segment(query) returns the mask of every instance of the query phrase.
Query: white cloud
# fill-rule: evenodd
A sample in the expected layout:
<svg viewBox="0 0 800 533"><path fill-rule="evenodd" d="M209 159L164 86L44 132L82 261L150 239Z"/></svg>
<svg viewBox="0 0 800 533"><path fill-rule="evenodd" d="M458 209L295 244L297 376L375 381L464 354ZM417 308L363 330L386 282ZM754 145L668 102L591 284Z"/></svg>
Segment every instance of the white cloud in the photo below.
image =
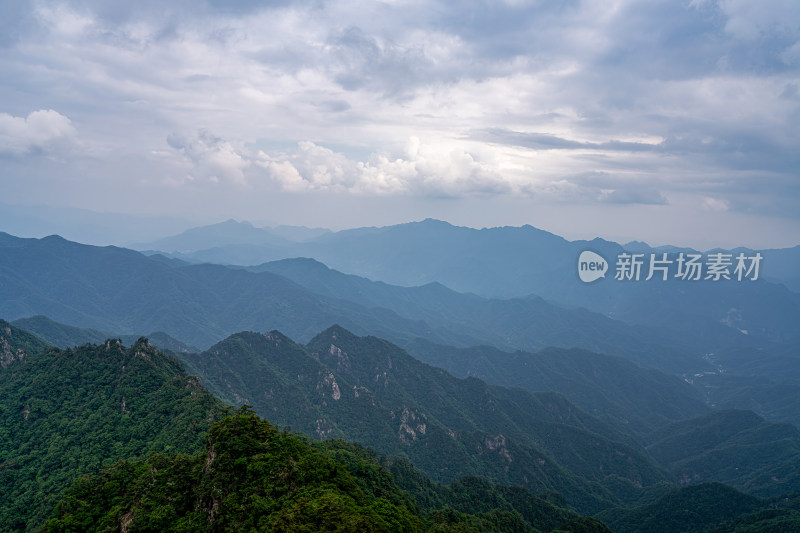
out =
<svg viewBox="0 0 800 533"><path fill-rule="evenodd" d="M706 197L702 199L702 206L704 210L708 211L717 212L721 212L728 211L729 207L729 203L725 200L711 197Z"/></svg>
<svg viewBox="0 0 800 533"><path fill-rule="evenodd" d="M205 179L215 182L225 181L239 185L246 185L245 172L251 164L246 157L229 142L215 136L205 130L200 130L196 136L190 138L178 135L170 135L167 140L168 144L174 149L183 155L188 166L188 176L192 179Z"/></svg>
<svg viewBox="0 0 800 533"><path fill-rule="evenodd" d="M27 153L51 153L69 148L76 136L76 131L69 118L51 109L33 111L26 117L17 117L4 113L0 113L0 153L8 153L16 155L21 155Z"/></svg>
<svg viewBox="0 0 800 533"><path fill-rule="evenodd" d="M363 161L350 159L345 155L309 141L300 142L296 151L289 153L269 154L260 150L256 157L256 163L268 172L269 177L287 191L318 191L345 192L359 194L415 194L443 196L452 196L489 193L493 194L510 192L511 184L488 165L477 160L473 155L454 145L423 144L418 138L411 136L403 153L395 157L382 153L375 153Z"/></svg>
<svg viewBox="0 0 800 533"><path fill-rule="evenodd" d="M38 5L35 9L35 15L38 20L52 32L63 37L72 38L80 36L93 26L94 22L93 18L70 8L67 4L61 3L62 4L44 5Z"/></svg>

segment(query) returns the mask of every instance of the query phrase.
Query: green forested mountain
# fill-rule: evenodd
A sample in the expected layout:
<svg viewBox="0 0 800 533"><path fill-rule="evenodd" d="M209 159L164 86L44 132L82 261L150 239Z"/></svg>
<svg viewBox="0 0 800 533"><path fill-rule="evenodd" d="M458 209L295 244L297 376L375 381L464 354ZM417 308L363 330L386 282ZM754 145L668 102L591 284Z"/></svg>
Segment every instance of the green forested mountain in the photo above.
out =
<svg viewBox="0 0 800 533"><path fill-rule="evenodd" d="M656 486L664 481L663 473L631 445L622 443L630 438L579 409L557 394L491 387L474 378L459 380L441 370L421 363L396 346L378 338L356 336L339 327L331 327L302 347L276 331L263 335L248 332L234 335L203 353L179 355L191 371L200 375L209 388L230 402L252 404L259 413L282 426L288 426L319 438L339 437L368 445L387 455L406 454L416 466L435 479L446 483L465 475L481 475L498 482L522 485L537 493L548 490L562 491L571 503L586 512L602 508L637 491L636 486Z"/></svg>
<svg viewBox="0 0 800 533"><path fill-rule="evenodd" d="M795 426L784 423L770 423L750 411L729 410L713 412L701 417L674 423L656 431L647 437L648 443L647 450L654 459L671 473L674 481L682 484L720 481L757 496L772 497L800 490L800 432Z"/></svg>
<svg viewBox="0 0 800 533"><path fill-rule="evenodd" d="M119 459L145 457L148 453L169 451L194 452L202 448L204 432L221 413L222 404L202 387L198 379L187 375L178 361L160 353L143 338L128 350L118 341L110 341L98 346L87 345L71 350L48 349L34 353L44 343L4 323L0 327L0 344L14 346L22 340L33 352L16 352L13 360L5 359L0 371L0 494L0 531L32 530L45 519L62 493L76 477L111 465Z"/></svg>
<svg viewBox="0 0 800 533"><path fill-rule="evenodd" d="M23 359L29 355L38 353L50 346L45 342L31 333L13 326L4 320L0 319L0 367L5 368L14 362Z"/></svg>
<svg viewBox="0 0 800 533"><path fill-rule="evenodd" d="M0 507L0 530L36 530L53 510L45 531L142 530L237 531L251 527L290 531L330 529L388 531L538 531L609 532L601 522L569 511L568 506L595 513L615 531L689 531L728 532L791 531L800 524L800 497L792 496L761 500L719 483L694 485L672 493L664 475L633 447L620 442L628 437L570 404L561 395L489 386L474 378L462 380L417 361L393 344L375 337L359 337L335 325L302 346L277 332L236 334L201 354L179 354L193 370L207 374L212 387L233 403L251 403L274 420L315 437L347 437L373 446L377 453L336 439L313 442L267 423L245 409L225 418L221 404L175 361L141 338L128 350L117 340L62 351L5 322L0 322L0 340L4 365L0 370L0 488L5 497ZM757 494L776 495L794 488L798 431L787 424L770 424L748 412L720 412L668 426L647 436L648 451L675 475L694 467L690 482L722 479ZM496 485L475 475L529 488ZM629 510L618 506L649 502Z"/></svg>
<svg viewBox="0 0 800 533"><path fill-rule="evenodd" d="M273 530L297 531L301 523L312 529L395 531L608 531L600 523L567 510L562 499L539 499L526 490L496 486L479 479L464 479L448 487L433 483L402 459L384 464L403 474L405 493L394 484L392 475L363 449L340 441L325 441L312 447L302 438L283 432L244 410L211 427L202 453L204 431L223 416L222 405L204 389L197 378L186 375L179 363L141 339L128 350L117 340L65 350L52 348L28 333L3 322L0 326L0 344L14 357L4 357L5 366L0 371L0 489L5 497L0 505L0 531L37 530L73 481L45 531L99 531L121 527L127 530L241 531L243 527L269 525Z"/></svg>
<svg viewBox="0 0 800 533"><path fill-rule="evenodd" d="M12 324L19 328L32 333L52 345L61 348L68 348L85 344L99 344L110 338L119 338L124 345L132 345L143 335L118 335L89 328L82 328L61 324L41 315L32 317L14 320ZM162 350L182 352L195 352L200 351L195 347L184 343L163 332L154 332L146 336L150 342Z"/></svg>
<svg viewBox="0 0 800 533"><path fill-rule="evenodd" d="M800 531L800 493L794 493L787 496L767 500L765 506L751 513L739 515L734 519L709 529L706 533L779 533Z"/></svg>
<svg viewBox="0 0 800 533"><path fill-rule="evenodd" d="M403 316L423 318L430 325L447 324L448 330L463 333L463 340L479 336L496 347L525 346L530 350L545 346L580 347L629 359L647 367L655 367L680 376L683 383L654 382L654 377L631 372L630 366L571 375L568 366L558 367L559 356L551 358L549 377L519 366L528 363L526 357L510 358L501 351L482 346L466 349L435 345L425 338L397 341L413 355L462 376L466 364L475 375L493 383L531 388L527 384L565 393L583 408L599 414L598 408L627 421L636 432L636 424L647 431L666 421L699 415L698 392L691 390L684 381L691 381L710 407L750 409L771 420L800 424L800 395L793 393L800 385L800 347L795 341L778 344L751 338L720 323L697 322L678 332L655 328L618 329L615 321L595 321L596 315L544 306L536 299L487 300L474 295L459 294L438 283L417 287L400 287L334 271L313 259L286 259L252 267L252 271L268 271L282 275L319 294L337 298L347 298L366 307L385 307ZM580 380L590 376L596 384L585 382L579 387L573 380ZM608 387L603 379L609 379L619 387ZM591 358L593 371L601 358ZM577 356L565 351L561 354L567 359ZM624 412L615 412L626 403ZM605 405L613 399L614 406Z"/></svg>
<svg viewBox="0 0 800 533"><path fill-rule="evenodd" d="M70 488L43 530L56 532L73 529L84 531L130 530L139 531L320 531L330 525L330 530L351 531L418 531L422 529L421 519L409 508L412 504L408 497L381 479L358 479L341 465L298 438L280 431L272 425L245 411L229 416L209 430L205 451L192 455L156 455L143 462L121 462L99 475L82 479Z"/></svg>
<svg viewBox="0 0 800 533"><path fill-rule="evenodd" d="M478 480L465 480L457 486L443 487L422 479L409 494L396 487L391 475L360 448L333 440L314 447L303 438L287 433L245 410L234 413L212 426L208 434L205 451L194 455L156 455L143 462L121 462L103 473L79 480L67 492L42 531L101 531L121 529L131 531L343 531L410 532L417 531L532 532L541 531L608 532L603 525L517 489L493 486ZM436 502L415 498L413 492L421 493L425 488L439 496Z"/></svg>
<svg viewBox="0 0 800 533"><path fill-rule="evenodd" d="M458 377L473 376L498 385L525 388L532 391L558 391L584 410L625 430L642 436L670 422L691 418L706 413L709 409L696 389L683 380L656 370L642 368L623 358L598 354L578 349L549 348L535 353L520 352L509 353L487 346L464 348L439 345L418 338L407 346L409 353L423 362L442 368Z"/></svg>
<svg viewBox="0 0 800 533"><path fill-rule="evenodd" d="M706 483L683 488L670 493L649 504L632 509L613 509L602 512L597 515L617 533L787 533L800 530L800 508L797 495L773 500L764 500L742 493L731 487L720 483Z"/></svg>
<svg viewBox="0 0 800 533"><path fill-rule="evenodd" d="M796 394L800 387L800 345L796 343L784 346L779 349L767 351L741 347L735 350L726 350L707 358L715 363L722 371L698 374L690 378L696 388L700 390L712 407L719 409L742 409L751 410L768 420L788 422L800 428L800 394Z"/></svg>

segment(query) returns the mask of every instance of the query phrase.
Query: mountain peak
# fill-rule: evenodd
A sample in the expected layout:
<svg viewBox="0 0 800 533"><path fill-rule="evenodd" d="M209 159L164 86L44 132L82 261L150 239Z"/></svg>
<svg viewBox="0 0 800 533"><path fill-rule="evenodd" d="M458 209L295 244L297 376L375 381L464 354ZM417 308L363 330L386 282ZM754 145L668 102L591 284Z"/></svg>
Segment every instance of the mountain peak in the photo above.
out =
<svg viewBox="0 0 800 533"><path fill-rule="evenodd" d="M327 265L313 258L307 257L297 257L293 258L281 259L269 262L258 266L266 268L268 265L272 267L285 267L298 268L313 269L322 272L326 272L331 270Z"/></svg>
<svg viewBox="0 0 800 533"><path fill-rule="evenodd" d="M336 323L314 337L308 344L308 346L312 346L322 342L343 342L345 343L360 339L359 337Z"/></svg>
<svg viewBox="0 0 800 533"><path fill-rule="evenodd" d="M210 226L234 226L238 227L245 226L251 228L255 227L248 221L238 221L232 218L231 218L219 223Z"/></svg>
<svg viewBox="0 0 800 533"><path fill-rule="evenodd" d="M645 242L633 240L621 246L626 250L634 252L649 251L652 247Z"/></svg>
<svg viewBox="0 0 800 533"><path fill-rule="evenodd" d="M57 234L53 234L42 238L39 240L46 242L70 242Z"/></svg>
<svg viewBox="0 0 800 533"><path fill-rule="evenodd" d="M446 221L439 220L434 218L428 217L418 223L420 224L432 225L443 226L453 226L453 225Z"/></svg>
<svg viewBox="0 0 800 533"><path fill-rule="evenodd" d="M267 340L272 342L277 345L278 344L286 342L295 343L292 339L288 337L281 332L277 330L272 330L264 334L264 336Z"/></svg>
<svg viewBox="0 0 800 533"><path fill-rule="evenodd" d="M142 336L136 341L132 347L133 351L146 351L144 350L151 351L156 349L149 341L147 337Z"/></svg>

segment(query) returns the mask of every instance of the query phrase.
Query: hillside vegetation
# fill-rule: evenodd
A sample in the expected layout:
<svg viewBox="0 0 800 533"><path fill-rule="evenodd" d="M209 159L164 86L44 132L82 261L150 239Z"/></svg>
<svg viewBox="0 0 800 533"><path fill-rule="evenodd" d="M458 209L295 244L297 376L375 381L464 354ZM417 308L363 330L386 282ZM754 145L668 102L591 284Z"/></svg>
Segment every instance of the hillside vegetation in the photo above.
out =
<svg viewBox="0 0 800 533"><path fill-rule="evenodd" d="M32 530L47 516L62 493L76 477L111 465L118 460L145 457L152 452L195 452L202 449L204 432L222 415L223 404L203 388L197 378L187 375L178 361L159 352L144 338L128 349L115 339L100 345L86 345L70 350L48 348L38 353L26 351L22 346L35 350L45 345L34 337L3 322L0 326L0 345L13 347L15 358L0 367L0 495L0 531Z"/></svg>
<svg viewBox="0 0 800 533"><path fill-rule="evenodd" d="M212 426L208 433L205 452L189 455L153 455L145 461L133 462L123 461L98 475L81 478L69 489L42 530L46 532L77 531L204 531L229 532L252 531L294 532L309 531L376 532L458 531L463 532L502 532L573 531L601 533L611 531L595 520L579 516L530 495L498 501L481 501L487 493L502 494L488 485L457 491L462 499L482 509L473 513L456 510L443 497L444 508L435 511L422 509L412 497L395 485L390 474L364 453L343 443L328 443L320 450L304 439L280 430L243 408ZM518 504L527 503L519 512L508 500ZM528 511L535 504L537 513ZM450 500L459 505L455 495Z"/></svg>

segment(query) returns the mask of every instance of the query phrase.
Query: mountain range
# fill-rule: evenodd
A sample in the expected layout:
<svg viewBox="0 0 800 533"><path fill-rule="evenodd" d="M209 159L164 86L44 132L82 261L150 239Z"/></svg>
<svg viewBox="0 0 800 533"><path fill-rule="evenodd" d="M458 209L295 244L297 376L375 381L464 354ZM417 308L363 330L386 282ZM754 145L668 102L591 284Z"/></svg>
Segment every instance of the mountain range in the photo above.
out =
<svg viewBox="0 0 800 533"><path fill-rule="evenodd" d="M627 435L585 413L558 394L492 387L476 379L459 380L439 369L422 364L395 345L374 337L358 337L338 326L329 328L302 347L276 331L267 334L239 333L198 355L180 355L189 370L199 375L211 390L231 403L253 405L255 410L276 423L321 438L342 438L368 445L387 455L402 453L427 475L445 483L466 475L479 475L496 482L524 486L537 493L554 489L568 496L570 503L587 513L607 504L595 500L616 499L602 484L611 475L615 484L622 482L647 487L664 480L664 476L634 445Z"/></svg>
<svg viewBox="0 0 800 533"><path fill-rule="evenodd" d="M336 322L359 334L372 334L402 343L421 338L445 344L465 346L488 343L509 349L537 349L551 345L583 348L627 356L642 363L674 370L705 370L710 368L700 357L704 349L676 339L666 330L632 326L586 310L561 308L536 297L503 300L460 294L434 283L420 288L395 287L342 275L319 264L298 260L287 266L299 282L306 283L309 276L298 278L306 270L323 270L314 278L328 284L328 290L312 285L306 288L284 276L290 275L284 267L281 274L269 272L269 264L253 271L208 264L193 265L163 261L123 248L87 246L57 238L22 239L0 233L0 314L12 320L40 315L68 325L132 335L161 330L187 344L205 348L232 333L243 330L279 329L294 338L306 341L317 332ZM720 326L726 335L743 336Z"/></svg>
<svg viewBox="0 0 800 533"><path fill-rule="evenodd" d="M689 467L709 478L725 476L734 484L757 481L749 489L784 494L796 491L797 429L768 423L748 412L721 412L673 424L651 434L646 456L623 444L603 440L616 431L553 394L535 394L487 386L473 378L460 380L422 364L382 339L357 337L338 327L329 328L303 347L274 331L266 335L239 333L205 353L182 355L207 369L227 363L229 369L209 374L229 392L249 380L267 392L261 408L276 418L296 418L301 424L318 415L315 438L332 421L337 435L353 430L364 441L380 430L380 416L397 425L397 434L383 437L405 449L391 459L338 440L326 440L312 447L245 410L226 415L196 378L187 376L175 359L163 355L143 338L128 350L115 340L68 350L52 349L33 335L1 322L2 367L0 371L0 433L1 481L8 496L0 507L0 522L5 530L59 531L76 527L84 531L135 527L149 529L235 530L260 520L278 530L332 523L375 523L392 530L481 531L609 531L598 521L569 512L566 505L590 506L617 531L763 531L766 526L791 531L800 521L796 497L761 499L717 482L676 489L664 480L648 485L662 475L647 464L652 456L686 477ZM474 466L483 454L488 475L513 472L531 446L514 442L503 433L476 439L458 425L498 425L522 441L527 430L545 450L537 450L540 476L530 486L549 480L551 489L538 497L523 489L494 485L478 477L462 477L445 486L429 480L405 458L415 444L422 444L429 466L449 464L435 436L442 420L451 426L445 439L477 444L477 451L465 456ZM366 400L359 409L335 409L349 398ZM257 472L287 472L266 484ZM210 429L204 453L197 448L205 427ZM643 484L626 482L620 475L638 474ZM784 448L783 462L773 454L776 442ZM397 401L404 403L402 411L386 407ZM174 454L181 449L197 450L194 455ZM349 384L360 379L370 384L370 388ZM781 476L781 483L772 483L767 476ZM567 499L551 491L562 487ZM329 507L330 497L342 503Z"/></svg>
<svg viewBox="0 0 800 533"><path fill-rule="evenodd" d="M620 244L599 239L588 241L570 241L530 226L475 229L455 226L442 221L428 220L378 228L361 228L324 234L310 241L272 246L246 237L254 229L249 225L232 221L190 230L194 252L172 255L190 261L254 266L265 262L296 257L313 258L336 270L396 285L416 286L437 281L458 292L474 293L493 298L523 297L534 294L563 306L581 307L632 323L684 329L699 334L722 323L734 329L780 341L800 339L798 316L800 296L786 287L797 289L797 267L800 263L800 247L780 250L763 250L758 281L687 281L674 279L676 254L693 250L674 247L649 248L645 243L630 243L633 252L645 254L641 281L616 281L610 274L619 255L627 250ZM591 250L602 255L609 263L607 279L588 284L580 283L577 274L577 259L583 250ZM673 267L668 281L653 280L645 282L650 252L660 254L669 251ZM222 245L214 238L220 227L242 239ZM172 243L189 241L187 233L172 238ZM754 254L754 250L736 249L728 252ZM174 244L160 250L168 253L176 248ZM202 233L210 236L204 242L197 237Z"/></svg>
<svg viewBox="0 0 800 533"><path fill-rule="evenodd" d="M10 499L0 507L0 522L13 530L42 525L50 515L53 531L71 524L146 524L247 523L243 506L218 523L207 502L260 501L251 483L218 496L202 488L235 474L222 463L211 473L212 457L243 424L305 456L313 472L336 471L341 484L333 491L318 486L318 475L257 520L281 525L287 514L305 524L307 502L342 501L348 516L386 526L389 515L412 530L435 527L471 530L603 530L602 525L579 514L593 514L619 531L752 531L795 523L800 476L800 296L794 287L800 250L712 250L705 253L762 254L758 281L615 280L613 274L588 284L578 280L578 255L588 249L609 262L624 253L650 255L695 254L689 249L603 241L569 241L532 227L475 230L429 220L395 226L340 231L291 227L262 228L231 221L142 245L149 252L83 245L60 238L23 239L0 232L0 315L12 322L0 322L0 481ZM164 497L176 486L184 486L179 514L167 516ZM239 463L262 469L260 453L240 456ZM153 470L163 470L163 484L148 481ZM680 511L703 517L681 522ZM552 518L538 523L533 508ZM714 514L708 506L738 509ZM227 410L222 405L253 407Z"/></svg>
<svg viewBox="0 0 800 533"><path fill-rule="evenodd" d="M504 351L537 351L547 347L576 348L626 358L642 366L655 368L680 377L700 390L708 406L751 409L771 420L800 423L800 399L791 391L798 385L799 341L781 342L753 334L745 334L725 324L661 327L630 324L582 309L564 308L534 296L500 300L456 292L436 282L419 287L400 287L338 272L312 259L282 260L244 269L206 264L195 265L115 247L86 246L56 237L26 240L0 233L0 314L32 329L56 345L68 346L69 336L29 321L39 314L71 327L96 329L94 336L78 335L85 342L98 342L106 333L129 340L151 334L164 348L193 351L194 346L205 349L234 332L277 329L304 343L334 322L359 335L375 335L392 341L422 357L420 338L436 345L458 347L493 346Z"/></svg>
<svg viewBox="0 0 800 533"><path fill-rule="evenodd" d="M252 527L291 531L322 528L335 522L350 530L411 531L578 531L609 532L600 522L568 510L558 498L543 499L521 489L498 486L476 478L464 478L446 487L431 481L403 459L382 463L366 449L336 440L312 445L302 436L281 431L248 410L226 411L195 377L187 375L176 360L158 351L144 338L127 349L117 340L65 350L55 349L28 333L0 320L0 393L0 484L4 497L0 505L0 528L4 531L73 531L139 530L154 531L238 531ZM404 487L397 486L389 468L396 472Z"/></svg>

